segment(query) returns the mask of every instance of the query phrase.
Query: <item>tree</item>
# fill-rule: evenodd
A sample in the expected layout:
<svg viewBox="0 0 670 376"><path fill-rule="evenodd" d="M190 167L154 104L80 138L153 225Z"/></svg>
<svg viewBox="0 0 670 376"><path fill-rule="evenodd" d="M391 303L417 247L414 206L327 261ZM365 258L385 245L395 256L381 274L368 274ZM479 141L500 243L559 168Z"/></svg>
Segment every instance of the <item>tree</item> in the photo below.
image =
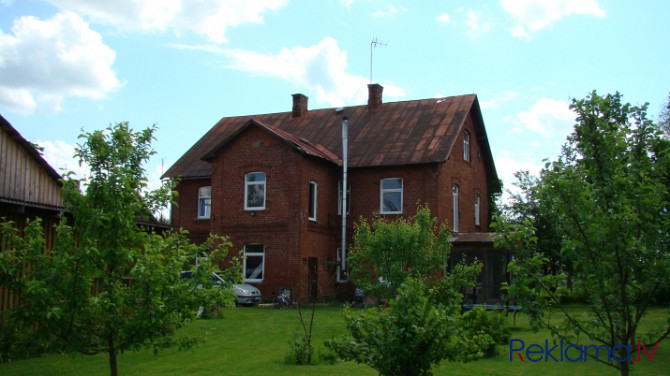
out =
<svg viewBox="0 0 670 376"><path fill-rule="evenodd" d="M508 189L510 196L509 202L504 205L504 216L510 223L520 224L528 220L534 226L537 239L537 249L541 251L550 260L544 267L544 273L556 274L568 260L561 256L559 251L560 247L561 234L558 231L557 218L552 215L552 210L549 204L546 200L540 200L537 189L538 183L537 177L531 175L529 171L519 171L514 174L516 180L513 184L517 189L513 191Z"/></svg>
<svg viewBox="0 0 670 376"><path fill-rule="evenodd" d="M366 364L375 369L382 375L430 375L432 366L444 359L459 360L472 360L483 356L495 346L494 338L481 326L491 321L484 315L468 315L465 319L461 312L463 297L461 291L473 287L481 268L480 261L467 266L463 260L448 274L444 270L450 247L446 225L438 226L438 220L431 217L428 207L419 207L413 221L401 218L391 222L376 217L370 226L365 220L358 223L355 230L354 245L350 259L352 281L377 296L389 298L388 306L367 309L360 314L345 310L345 318L349 335L327 341L326 345L334 351L340 358Z"/></svg>
<svg viewBox="0 0 670 376"><path fill-rule="evenodd" d="M371 226L366 220L361 220L356 226L354 236L354 247L350 254L350 263L351 267L350 278L356 284L362 287L369 293L377 297L386 298L392 297L403 282L409 276L424 277L441 270L450 250L449 233L446 226L438 226L436 220L430 216L430 211L426 206L418 208L412 221L403 218L390 222L378 217L373 220Z"/></svg>
<svg viewBox="0 0 670 376"><path fill-rule="evenodd" d="M484 356L482 348L495 344L489 334L470 331L465 331L460 320L455 320L449 307L443 304L436 304L426 292L426 285L419 279L407 277L400 286L396 296L389 301L388 307L382 309L378 307L369 309L360 314L353 314L350 310L345 311L345 320L350 335L326 341L326 346L331 349L342 359L366 364L378 371L382 376L409 376L432 375L431 367L444 359L467 361Z"/></svg>
<svg viewBox="0 0 670 376"><path fill-rule="evenodd" d="M111 375L118 375L117 356L122 351L152 346L154 350L173 345L190 346L195 342L188 338L175 339L174 332L204 308L233 304L234 295L230 288L213 288L212 273L217 270L216 262L226 257L230 244L225 238L213 236L205 244L198 246L187 240L184 231L162 235L143 231L136 222L141 219L148 219L155 209L167 203L172 197L171 182L155 191L148 191L143 165L153 153L150 146L155 128L134 133L127 123L121 123L103 130L81 135L85 142L77 147L76 156L90 166L90 177L83 193L78 182L66 176L63 187L63 200L72 217L72 225L64 218L59 225L54 248L44 253L44 237L38 222L30 223L23 237L8 223L3 224L3 239L8 239L8 249L1 253L0 263L3 273L2 283L23 297L24 304L7 313L9 325L2 328L3 352L12 353L11 339L24 344L39 344L43 350L53 349L81 352L85 354L108 353ZM191 279L181 278L180 271L191 268L190 259L205 254L210 256L198 265ZM235 259L225 278L236 281L241 271Z"/></svg>
<svg viewBox="0 0 670 376"><path fill-rule="evenodd" d="M534 326L547 328L556 336L569 343L574 343L583 337L616 350L616 358L627 361L602 362L620 370L621 375L628 375L630 363L638 349L638 339L647 349L670 334L670 322L642 333L639 324L657 292L667 286L670 273L670 256L667 230L670 226L669 194L670 148L656 125L646 118L646 104L640 107L622 103L621 94L601 96L594 91L583 100L573 100L571 108L577 115L575 127L557 161L546 164L532 190L561 236L558 252L566 261L561 272L553 275L542 272L548 262L547 251L538 246L538 232L532 221L527 220L516 224L498 222L498 230L506 234L500 240L516 254L508 269L516 274L509 293L523 304ZM567 277L572 280L574 289L586 298L587 316L568 311L561 302ZM549 306L559 311L565 320L559 324L547 314Z"/></svg>
<svg viewBox="0 0 670 376"><path fill-rule="evenodd" d="M670 138L670 93L668 97L668 102L665 107L662 111L659 119L658 124L660 128L664 133L666 138Z"/></svg>

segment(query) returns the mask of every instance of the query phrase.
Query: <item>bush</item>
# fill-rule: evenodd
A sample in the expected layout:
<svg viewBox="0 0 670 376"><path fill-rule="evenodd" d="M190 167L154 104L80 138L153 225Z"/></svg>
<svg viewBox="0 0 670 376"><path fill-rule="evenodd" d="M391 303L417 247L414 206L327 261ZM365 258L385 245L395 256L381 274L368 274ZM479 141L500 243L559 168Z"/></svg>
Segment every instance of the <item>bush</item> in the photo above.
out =
<svg viewBox="0 0 670 376"><path fill-rule="evenodd" d="M483 341L487 344L493 341L482 334L471 338L461 337L460 322L448 316L448 310L443 304L434 304L425 292L425 284L419 280L409 277L398 290L398 295L389 301L389 305L386 309L376 308L367 309L360 314L352 314L350 309L345 309L346 326L351 335L326 341L326 346L335 352L343 360L366 364L378 371L381 376L401 375L405 376L416 375L431 375L431 367L444 359L465 361L481 357L480 345L476 344Z"/></svg>
<svg viewBox="0 0 670 376"><path fill-rule="evenodd" d="M312 357L314 353L314 349L309 338L305 335L297 332L289 342L290 346L290 353L286 356L285 360L286 364L294 364L299 365L312 364Z"/></svg>
<svg viewBox="0 0 670 376"><path fill-rule="evenodd" d="M508 342L511 336L511 332L507 324L505 316L502 312L494 311L488 311L481 307L477 307L463 314L462 320L464 335L465 338L472 339L473 343L480 348L485 357L491 357L497 355L496 344L504 344Z"/></svg>

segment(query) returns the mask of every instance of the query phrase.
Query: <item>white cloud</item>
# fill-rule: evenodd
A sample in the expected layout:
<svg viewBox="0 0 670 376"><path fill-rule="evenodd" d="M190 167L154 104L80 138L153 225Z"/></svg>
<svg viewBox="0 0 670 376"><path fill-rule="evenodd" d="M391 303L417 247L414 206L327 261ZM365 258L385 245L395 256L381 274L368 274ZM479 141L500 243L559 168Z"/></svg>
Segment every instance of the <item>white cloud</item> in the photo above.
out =
<svg viewBox="0 0 670 376"><path fill-rule="evenodd" d="M56 140L54 141L37 141L37 144L44 149L43 154L44 159L58 172L62 175L67 172L71 171L75 173L74 178L79 179L83 179L89 176L90 168L85 163L80 166L78 158L75 157L75 145L66 142L61 140Z"/></svg>
<svg viewBox="0 0 670 376"><path fill-rule="evenodd" d="M449 14L445 12L445 13L440 14L437 18L436 16L436 21L439 23L443 23L445 24L450 23L451 19Z"/></svg>
<svg viewBox="0 0 670 376"><path fill-rule="evenodd" d="M522 112L517 115L518 119L526 128L543 136L552 138L559 137L562 139L572 130L576 115L569 107L568 103L548 98L542 98L532 105L531 109L526 112Z"/></svg>
<svg viewBox="0 0 670 376"><path fill-rule="evenodd" d="M175 33L190 32L205 36L213 42L222 43L227 41L226 33L229 28L251 23L264 23L263 13L269 10L276 10L286 5L289 0L258 0L250 1L228 0L146 0L140 1L132 0L96 1L84 0L47 0L60 8L74 11L83 15L98 23L110 25L122 30L127 29L133 30L160 31L171 30Z"/></svg>
<svg viewBox="0 0 670 376"><path fill-rule="evenodd" d="M30 15L14 20L10 35L0 30L0 103L15 112L30 113L40 106L47 106L56 112L61 109L61 101L66 96L101 98L121 85L111 67L115 59L115 52L103 43L101 35L90 29L88 24L76 14L71 12L63 12L43 21Z"/></svg>
<svg viewBox="0 0 670 376"><path fill-rule="evenodd" d="M398 13L400 11L404 12L407 11L407 8L401 7L399 8L394 5L390 4L389 3L386 10L385 10L373 12L372 15L373 18L384 18L391 17Z"/></svg>
<svg viewBox="0 0 670 376"><path fill-rule="evenodd" d="M512 91L505 91L502 93L496 94L492 96L492 98L485 100L480 101L480 105L482 109L490 109L494 110L499 108L501 103L509 102L519 97L519 93Z"/></svg>
<svg viewBox="0 0 670 376"><path fill-rule="evenodd" d="M554 0L550 1L538 0L500 0L500 4L504 10L512 16L517 24L511 30L512 35L519 37L530 38L529 33L535 32L544 28L550 27L556 22L567 16L574 15L591 15L599 17L605 17L606 13L598 4L597 0Z"/></svg>
<svg viewBox="0 0 670 376"><path fill-rule="evenodd" d="M542 161L538 160L534 161L532 156L515 154L505 151L501 152L502 156L496 156L495 159L496 171L499 177L503 182L503 194L501 198L503 203L509 203L510 197L510 193L515 194L521 193L519 189L512 184L516 181L514 174L519 171L527 170L532 174L530 175L538 176L543 166Z"/></svg>
<svg viewBox="0 0 670 376"><path fill-rule="evenodd" d="M491 24L484 20L483 12L478 12L470 10L466 12L466 19L465 23L468 28L467 33L470 36L474 38L487 32L491 29Z"/></svg>
<svg viewBox="0 0 670 376"><path fill-rule="evenodd" d="M175 46L179 48L192 48L221 53L229 59L228 68L261 74L281 79L316 92L316 101L334 106L364 103L367 99L367 79L347 73L347 52L339 48L336 40L330 37L326 37L316 45L305 47L300 46L289 48L284 48L277 54L263 54L252 51L236 49L213 49L206 46ZM404 90L396 86L384 84L384 96L397 99L405 95Z"/></svg>

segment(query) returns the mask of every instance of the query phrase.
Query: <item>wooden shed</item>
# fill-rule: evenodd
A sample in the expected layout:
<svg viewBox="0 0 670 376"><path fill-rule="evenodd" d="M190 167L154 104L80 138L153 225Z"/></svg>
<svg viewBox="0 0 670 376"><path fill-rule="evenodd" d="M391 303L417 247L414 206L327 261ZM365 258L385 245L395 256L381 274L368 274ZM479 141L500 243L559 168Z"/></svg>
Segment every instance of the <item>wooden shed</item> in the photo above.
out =
<svg viewBox="0 0 670 376"><path fill-rule="evenodd" d="M62 200L60 176L46 161L32 143L23 138L20 134L5 118L0 115L0 218L14 222L17 227L22 231L27 220L33 220L38 217L42 218L48 249L52 246L55 236L55 226L59 220L60 214L65 211ZM0 287L0 312L19 303L19 297Z"/></svg>

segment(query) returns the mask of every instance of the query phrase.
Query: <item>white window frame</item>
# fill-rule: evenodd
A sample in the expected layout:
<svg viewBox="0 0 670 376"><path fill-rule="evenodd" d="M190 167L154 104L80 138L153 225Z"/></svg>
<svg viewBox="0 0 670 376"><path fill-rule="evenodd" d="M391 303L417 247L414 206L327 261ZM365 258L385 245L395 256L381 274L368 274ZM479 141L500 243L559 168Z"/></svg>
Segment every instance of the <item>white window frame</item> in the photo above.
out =
<svg viewBox="0 0 670 376"><path fill-rule="evenodd" d="M479 194L476 194L474 198L474 215L475 225L477 226L481 226L480 213L480 206L481 198Z"/></svg>
<svg viewBox="0 0 670 376"><path fill-rule="evenodd" d="M470 134L467 130L463 130L463 157L464 161L469 161L470 159Z"/></svg>
<svg viewBox="0 0 670 376"><path fill-rule="evenodd" d="M209 219L211 215L211 186L203 186L198 189L198 195L197 218L199 219Z"/></svg>
<svg viewBox="0 0 670 376"><path fill-rule="evenodd" d="M338 180L338 209L337 213L338 215L342 215L342 202L343 198L342 193L342 180ZM351 200L351 185L349 181L347 184L347 210L346 214L348 215L350 214Z"/></svg>
<svg viewBox="0 0 670 376"><path fill-rule="evenodd" d="M244 199L244 210L265 210L266 206L266 191L267 175L263 172L251 172L246 174L245 173L244 182L245 180ZM258 185L262 185L262 205L253 207L248 205L249 201L249 187ZM247 181L248 177L254 174L263 174L263 181Z"/></svg>
<svg viewBox="0 0 670 376"><path fill-rule="evenodd" d="M459 216L458 212L459 208L458 206L459 198L459 187L456 183L452 187L452 195L453 217L453 222L452 226L453 232L459 232Z"/></svg>
<svg viewBox="0 0 670 376"><path fill-rule="evenodd" d="M243 257L243 272L244 282L262 282L264 278L265 256L265 249L263 244L256 243L244 244ZM260 278L247 278L247 262L249 257L261 257L261 262L259 266L254 269L255 274L257 277L260 272ZM249 250L250 246L254 246L255 249L257 245L260 246L262 250L261 251L253 250Z"/></svg>
<svg viewBox="0 0 670 376"><path fill-rule="evenodd" d="M380 180L380 214L403 214L403 193L404 183L402 178L385 178ZM384 210L384 196L388 193L400 193L400 206L399 210L395 211ZM400 182L400 188L384 188L384 181L399 180Z"/></svg>
<svg viewBox="0 0 670 376"><path fill-rule="evenodd" d="M348 258L349 249L348 248L343 256L342 252L342 248L338 246L337 251L337 270L336 274L338 283L344 283L348 281L348 275L349 271Z"/></svg>
<svg viewBox="0 0 670 376"><path fill-rule="evenodd" d="M309 181L309 195L308 197L310 202L308 204L308 220L316 222L317 221L318 197L318 183L315 181ZM313 195L311 194L313 189Z"/></svg>

